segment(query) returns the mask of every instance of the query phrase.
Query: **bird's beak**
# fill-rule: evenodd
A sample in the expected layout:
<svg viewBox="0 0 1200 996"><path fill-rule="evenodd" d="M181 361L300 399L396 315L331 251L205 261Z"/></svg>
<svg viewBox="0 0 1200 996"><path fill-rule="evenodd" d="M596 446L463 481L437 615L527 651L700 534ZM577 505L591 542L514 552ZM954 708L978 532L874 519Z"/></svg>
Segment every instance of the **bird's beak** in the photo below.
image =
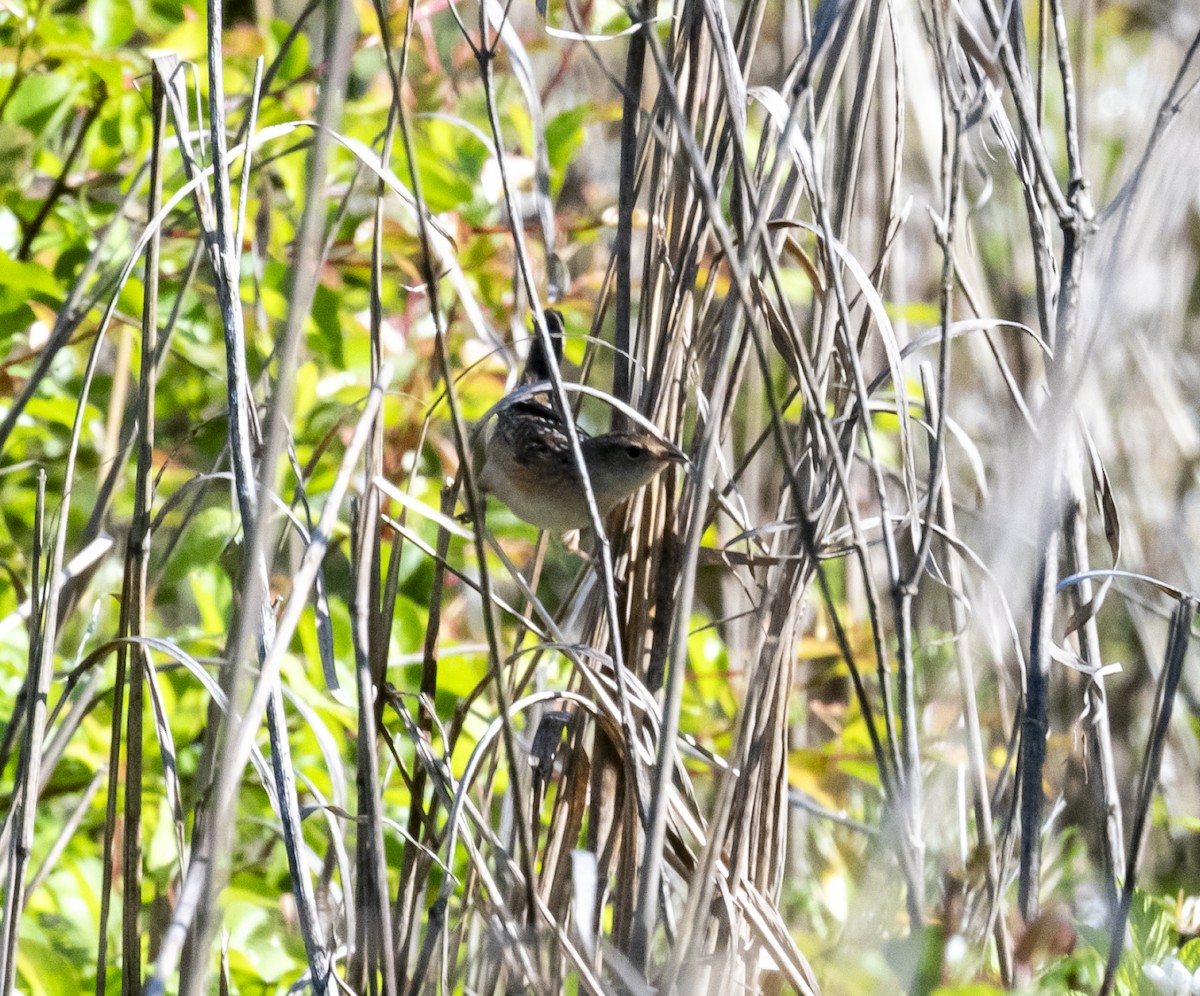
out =
<svg viewBox="0 0 1200 996"><path fill-rule="evenodd" d="M668 444L668 449L666 457L670 462L678 463L686 465L690 465L690 461L686 455L679 449L672 444Z"/></svg>

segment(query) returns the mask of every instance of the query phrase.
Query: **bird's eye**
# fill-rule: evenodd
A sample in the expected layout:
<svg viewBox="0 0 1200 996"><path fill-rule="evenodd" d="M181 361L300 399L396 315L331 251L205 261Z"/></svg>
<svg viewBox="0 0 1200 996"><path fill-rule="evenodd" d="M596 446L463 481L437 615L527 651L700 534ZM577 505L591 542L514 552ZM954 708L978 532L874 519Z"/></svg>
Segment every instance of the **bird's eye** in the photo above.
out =
<svg viewBox="0 0 1200 996"><path fill-rule="evenodd" d="M644 448L637 444L631 444L626 447L626 454L631 460L635 460L641 458L644 452Z"/></svg>

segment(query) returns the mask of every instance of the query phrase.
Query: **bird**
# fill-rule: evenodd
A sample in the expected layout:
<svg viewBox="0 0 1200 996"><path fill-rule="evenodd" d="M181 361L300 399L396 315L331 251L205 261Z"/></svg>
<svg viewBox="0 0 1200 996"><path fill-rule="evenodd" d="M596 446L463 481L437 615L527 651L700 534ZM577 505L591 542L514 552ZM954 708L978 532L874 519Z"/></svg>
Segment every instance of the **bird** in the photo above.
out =
<svg viewBox="0 0 1200 996"><path fill-rule="evenodd" d="M518 388L509 402L501 401L495 423L483 446L483 466L478 478L483 493L494 495L523 521L548 531L563 532L587 528L592 524L585 490L562 415L550 404L548 394L526 394L521 389L549 380L549 367L541 339L535 338ZM670 443L645 430L617 431L591 436L577 426L581 451L598 510L602 519L673 463L687 463L684 454ZM561 361L563 322L560 312L548 308L545 313L555 357Z"/></svg>

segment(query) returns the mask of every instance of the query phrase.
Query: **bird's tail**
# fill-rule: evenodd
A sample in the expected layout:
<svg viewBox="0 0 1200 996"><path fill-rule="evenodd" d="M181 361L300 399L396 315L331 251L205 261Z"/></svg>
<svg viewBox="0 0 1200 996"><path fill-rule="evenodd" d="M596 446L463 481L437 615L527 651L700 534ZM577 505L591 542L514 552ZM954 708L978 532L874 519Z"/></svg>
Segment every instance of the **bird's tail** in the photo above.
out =
<svg viewBox="0 0 1200 996"><path fill-rule="evenodd" d="M534 335L521 380L522 384L531 384L550 380L550 368L544 349L542 340L535 327ZM556 309L547 308L544 312L546 323L557 364L561 366L563 355L564 322L562 314Z"/></svg>

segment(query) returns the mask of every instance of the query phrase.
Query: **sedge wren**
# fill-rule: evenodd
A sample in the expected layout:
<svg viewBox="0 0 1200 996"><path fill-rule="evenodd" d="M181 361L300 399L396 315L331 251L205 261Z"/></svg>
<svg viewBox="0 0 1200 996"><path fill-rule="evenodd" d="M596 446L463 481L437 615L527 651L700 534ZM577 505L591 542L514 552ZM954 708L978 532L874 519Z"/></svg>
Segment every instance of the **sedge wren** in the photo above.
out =
<svg viewBox="0 0 1200 996"><path fill-rule="evenodd" d="M562 417L540 394L503 404L484 445L484 463L478 479L484 494L494 494L522 520L543 529L562 532L591 526L586 494ZM673 462L687 462L683 454L669 443L646 431L615 431L592 437L577 427L584 461L598 509L603 518ZM549 379L549 369L540 338L535 338L520 382L526 386ZM561 359L563 326L562 314L549 308L545 313L556 357Z"/></svg>

